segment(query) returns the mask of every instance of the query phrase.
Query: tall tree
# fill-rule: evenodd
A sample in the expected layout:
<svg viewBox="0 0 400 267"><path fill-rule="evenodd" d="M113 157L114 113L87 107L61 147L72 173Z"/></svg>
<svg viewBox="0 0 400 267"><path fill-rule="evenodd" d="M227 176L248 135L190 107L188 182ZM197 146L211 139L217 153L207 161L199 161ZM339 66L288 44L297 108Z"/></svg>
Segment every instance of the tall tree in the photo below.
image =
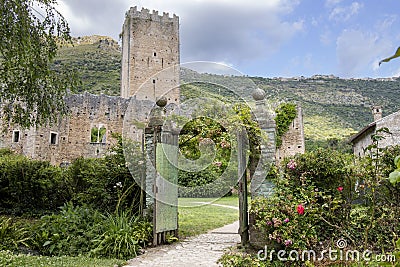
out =
<svg viewBox="0 0 400 267"><path fill-rule="evenodd" d="M0 0L0 110L2 118L6 124L18 124L23 127L29 127L35 125L39 126L56 120L58 115L65 113L66 109L64 101L64 97L69 89L73 91L79 81L74 73L65 69L58 68L51 64L56 54L59 45L71 41L70 30L66 20L55 8L56 0Z"/></svg>

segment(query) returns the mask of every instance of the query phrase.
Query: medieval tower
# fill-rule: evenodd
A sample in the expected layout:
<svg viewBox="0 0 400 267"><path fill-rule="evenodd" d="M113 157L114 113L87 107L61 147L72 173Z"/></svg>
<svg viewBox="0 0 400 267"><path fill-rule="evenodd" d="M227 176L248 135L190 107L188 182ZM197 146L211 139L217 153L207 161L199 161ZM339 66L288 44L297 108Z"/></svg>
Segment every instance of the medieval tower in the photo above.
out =
<svg viewBox="0 0 400 267"><path fill-rule="evenodd" d="M137 10L137 7L132 7L126 14L125 20L122 31L122 62L121 85L121 97L126 98L133 96L139 100L149 100L156 101L160 96L165 96L169 103L179 103L180 54L179 43L179 17L175 15L171 18L168 13L164 13L161 17L156 10L151 13L148 9Z"/></svg>

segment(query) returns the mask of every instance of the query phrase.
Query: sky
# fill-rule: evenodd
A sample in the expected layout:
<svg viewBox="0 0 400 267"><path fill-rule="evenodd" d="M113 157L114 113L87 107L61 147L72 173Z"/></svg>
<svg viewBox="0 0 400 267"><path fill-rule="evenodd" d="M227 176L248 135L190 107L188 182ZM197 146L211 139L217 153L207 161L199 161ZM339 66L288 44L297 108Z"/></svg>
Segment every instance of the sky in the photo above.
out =
<svg viewBox="0 0 400 267"><path fill-rule="evenodd" d="M196 61L208 61L226 64L244 75L266 77L291 77L319 75L333 75L343 78L362 78L395 77L400 76L400 58L378 66L380 60L392 55L400 45L400 0L359 0L355 1L341 0L58 0L57 8L69 23L72 35L76 37L95 34L109 36L118 41L126 11L131 7L146 8L178 15L180 20L181 63Z"/></svg>

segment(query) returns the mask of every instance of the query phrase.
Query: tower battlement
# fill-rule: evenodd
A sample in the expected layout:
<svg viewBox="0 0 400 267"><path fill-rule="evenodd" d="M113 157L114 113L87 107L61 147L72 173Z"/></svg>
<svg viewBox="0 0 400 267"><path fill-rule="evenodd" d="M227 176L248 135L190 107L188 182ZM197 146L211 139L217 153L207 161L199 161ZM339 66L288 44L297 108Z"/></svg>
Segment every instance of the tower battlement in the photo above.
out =
<svg viewBox="0 0 400 267"><path fill-rule="evenodd" d="M143 8L139 11L136 5L135 7L131 7L129 11L126 13L126 17L144 19L146 19L162 23L169 22L175 23L179 23L179 18L177 15L173 14L172 18L168 12L163 12L163 15L159 15L159 12L155 10L154 9L151 13L149 9Z"/></svg>
<svg viewBox="0 0 400 267"><path fill-rule="evenodd" d="M179 35L179 17L175 15L171 18L169 13L165 12L161 15L156 11L143 8L139 12L137 7L132 7L127 11L125 20L122 31L122 61L121 84L121 97L128 98L134 96L136 99L156 101L160 96L165 96L169 103L179 103L180 58Z"/></svg>

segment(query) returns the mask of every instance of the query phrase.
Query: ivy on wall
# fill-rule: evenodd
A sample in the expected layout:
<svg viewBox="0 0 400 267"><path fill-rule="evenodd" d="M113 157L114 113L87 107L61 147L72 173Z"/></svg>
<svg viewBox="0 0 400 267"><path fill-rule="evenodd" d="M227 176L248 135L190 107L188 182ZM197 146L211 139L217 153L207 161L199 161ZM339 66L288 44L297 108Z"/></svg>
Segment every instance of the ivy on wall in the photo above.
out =
<svg viewBox="0 0 400 267"><path fill-rule="evenodd" d="M290 124L291 124L296 117L297 115L296 105L292 103L283 103L279 105L275 111L276 113L275 121L276 123L276 147L279 148L282 144L282 137L289 129Z"/></svg>

